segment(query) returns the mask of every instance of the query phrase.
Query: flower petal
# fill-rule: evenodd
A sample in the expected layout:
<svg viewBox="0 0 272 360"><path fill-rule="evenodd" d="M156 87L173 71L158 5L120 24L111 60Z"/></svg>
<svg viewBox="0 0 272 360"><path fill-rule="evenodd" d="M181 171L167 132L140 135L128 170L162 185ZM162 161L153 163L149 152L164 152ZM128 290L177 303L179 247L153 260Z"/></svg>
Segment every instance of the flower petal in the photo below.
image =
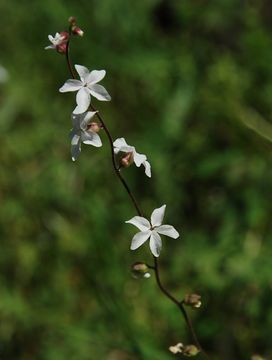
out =
<svg viewBox="0 0 272 360"><path fill-rule="evenodd" d="M152 253L155 257L157 257L161 254L160 253L162 247L162 243L160 235L155 231L153 230L150 237L150 241L149 246L150 244L150 249Z"/></svg>
<svg viewBox="0 0 272 360"><path fill-rule="evenodd" d="M152 226L160 226L162 223L164 216L166 205L164 205L159 208L155 209L152 213L151 218L151 222Z"/></svg>
<svg viewBox="0 0 272 360"><path fill-rule="evenodd" d="M133 155L135 164L137 167L140 167L147 158L144 154L140 154L135 151L134 151Z"/></svg>
<svg viewBox="0 0 272 360"><path fill-rule="evenodd" d="M63 93L64 92L68 92L77 91L82 88L83 85L81 81L74 79L68 79L64 84L59 90L59 91Z"/></svg>
<svg viewBox="0 0 272 360"><path fill-rule="evenodd" d="M82 131L81 135L81 139L84 144L92 145L96 147L101 147L102 145L102 143L100 137L97 133L89 131Z"/></svg>
<svg viewBox="0 0 272 360"><path fill-rule="evenodd" d="M136 216L131 219L125 222L131 224L137 227L139 230L144 231L149 230L151 226L149 222L146 218L138 216Z"/></svg>
<svg viewBox="0 0 272 360"><path fill-rule="evenodd" d="M113 142L114 150L115 154L119 153L120 151L128 153L129 152L133 152L135 148L127 144L124 138L118 138Z"/></svg>
<svg viewBox="0 0 272 360"><path fill-rule="evenodd" d="M87 111L88 108L90 104L90 94L87 88L86 87L82 87L78 92L76 96L76 98L77 106L73 112L75 114L80 114L86 111Z"/></svg>
<svg viewBox="0 0 272 360"><path fill-rule="evenodd" d="M75 68L77 72L80 77L81 81L85 84L86 84L86 80L90 72L89 72L88 68L84 67L86 66L79 65L75 65Z"/></svg>
<svg viewBox="0 0 272 360"><path fill-rule="evenodd" d="M109 95L107 91L102 85L97 84L93 84L88 87L90 91L91 95L92 95L96 98L101 101L109 101L111 100L111 96Z"/></svg>
<svg viewBox="0 0 272 360"><path fill-rule="evenodd" d="M106 73L106 71L104 70L94 70L89 73L87 78L86 79L86 83L89 85L95 84L100 81L105 77Z"/></svg>
<svg viewBox="0 0 272 360"><path fill-rule="evenodd" d="M85 115L83 114L73 114L73 112L71 116L72 120L73 127L72 131L76 132L80 132L81 128L80 129L80 125L82 121L82 115Z"/></svg>
<svg viewBox="0 0 272 360"><path fill-rule="evenodd" d="M132 240L130 248L131 250L135 250L141 246L150 236L151 232L149 229L148 231L140 232L139 232L135 235L134 236Z"/></svg>
<svg viewBox="0 0 272 360"><path fill-rule="evenodd" d="M71 135L71 145L78 145L79 141L80 143L80 138L79 134L75 132L72 130Z"/></svg>
<svg viewBox="0 0 272 360"><path fill-rule="evenodd" d="M46 46L44 49L46 50L50 49L54 49L57 47L54 45L48 45L50 46Z"/></svg>
<svg viewBox="0 0 272 360"><path fill-rule="evenodd" d="M78 144L73 145L71 146L71 150L72 160L75 161L76 161L79 155L80 155L81 149L81 143L79 140Z"/></svg>
<svg viewBox="0 0 272 360"><path fill-rule="evenodd" d="M151 177L151 166L149 162L148 161L144 161L143 164L145 168L145 174L149 177Z"/></svg>
<svg viewBox="0 0 272 360"><path fill-rule="evenodd" d="M158 227L157 226L156 231L160 234L165 235L167 236L175 239L179 237L179 234L173 226L169 225L162 225Z"/></svg>

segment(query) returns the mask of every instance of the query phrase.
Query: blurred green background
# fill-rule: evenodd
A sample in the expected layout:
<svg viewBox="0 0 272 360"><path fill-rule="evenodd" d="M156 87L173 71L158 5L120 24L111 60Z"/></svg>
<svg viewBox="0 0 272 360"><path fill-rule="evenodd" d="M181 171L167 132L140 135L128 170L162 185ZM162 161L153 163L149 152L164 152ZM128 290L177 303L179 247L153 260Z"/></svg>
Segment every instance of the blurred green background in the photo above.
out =
<svg viewBox="0 0 272 360"><path fill-rule="evenodd" d="M113 97L110 103L93 102L105 119L115 138L123 136L150 160L153 172L152 180L146 177L142 168L131 167L124 173L147 216L157 207L167 203L165 222L173 225L183 234L179 240L164 239L160 260L164 284L180 299L188 292L201 293L204 307L190 313L202 344L213 359L231 360L250 359L254 353L272 360L272 276L271 267L272 241L271 237L272 189L271 143L248 127L254 127L265 136L270 137L272 113L272 5L270 1L204 0L145 0L132 2L124 0L48 0L8 1L0 0L1 25L0 62L9 72L9 81L0 85L0 240L0 360L32 359L51 360L167 360L175 357L168 352L168 347L179 342L192 343L182 317L175 306L160 294L154 279L139 281L130 278L130 264L141 260L152 261L147 245L134 252L129 251L130 242L135 229L124 222L136 214L111 167L109 147L105 135L101 134L104 146L99 149L84 145L78 162L72 163L70 156L69 130L71 126L70 114L75 105L75 94L59 94L58 89L69 76L63 55L43 50L48 44L47 36L66 29L68 16L75 15L85 34L83 38L74 38L72 44L72 60L93 69L107 69L107 75L102 83Z"/></svg>

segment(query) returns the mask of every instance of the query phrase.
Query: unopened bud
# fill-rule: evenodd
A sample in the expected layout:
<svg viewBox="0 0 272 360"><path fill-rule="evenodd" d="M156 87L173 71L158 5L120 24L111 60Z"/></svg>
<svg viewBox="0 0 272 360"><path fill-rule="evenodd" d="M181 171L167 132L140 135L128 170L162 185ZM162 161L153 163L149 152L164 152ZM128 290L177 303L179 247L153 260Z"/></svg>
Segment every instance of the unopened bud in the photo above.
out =
<svg viewBox="0 0 272 360"><path fill-rule="evenodd" d="M101 130L101 128L99 124L95 122L91 122L88 126L88 130L92 130L90 131L97 133Z"/></svg>
<svg viewBox="0 0 272 360"><path fill-rule="evenodd" d="M84 34L84 32L79 27L74 25L75 26L72 26L71 30L74 35L77 35L82 37Z"/></svg>
<svg viewBox="0 0 272 360"><path fill-rule="evenodd" d="M120 165L123 167L129 167L133 162L133 154L134 153L131 152L127 153L122 157L120 161Z"/></svg>
<svg viewBox="0 0 272 360"><path fill-rule="evenodd" d="M198 308L200 307L202 303L201 302L201 296L197 294L186 294L184 300L183 299L183 304L190 306L194 308Z"/></svg>
<svg viewBox="0 0 272 360"><path fill-rule="evenodd" d="M140 262L135 262L131 267L132 276L136 279L144 278L148 278L152 275L150 275L148 266L144 263Z"/></svg>
<svg viewBox="0 0 272 360"><path fill-rule="evenodd" d="M56 49L58 53L65 54L67 51L67 43L61 43L61 44L56 46Z"/></svg>
<svg viewBox="0 0 272 360"><path fill-rule="evenodd" d="M60 34L62 43L63 42L67 42L69 39L69 33L67 31L64 31L60 32Z"/></svg>
<svg viewBox="0 0 272 360"><path fill-rule="evenodd" d="M189 357L194 356L195 356L201 351L194 345L185 345L183 349L182 354Z"/></svg>
<svg viewBox="0 0 272 360"><path fill-rule="evenodd" d="M70 16L68 19L69 24L71 25L75 25L76 23L76 18L74 16Z"/></svg>

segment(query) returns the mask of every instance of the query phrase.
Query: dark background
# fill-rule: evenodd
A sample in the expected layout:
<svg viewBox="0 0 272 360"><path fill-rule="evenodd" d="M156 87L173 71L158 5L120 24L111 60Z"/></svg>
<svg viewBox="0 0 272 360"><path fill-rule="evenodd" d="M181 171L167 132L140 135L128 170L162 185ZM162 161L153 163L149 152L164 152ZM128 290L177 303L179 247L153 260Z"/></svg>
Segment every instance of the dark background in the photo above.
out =
<svg viewBox="0 0 272 360"><path fill-rule="evenodd" d="M151 180L146 177L142 168L130 167L124 174L148 218L154 208L167 204L165 222L174 225L182 235L177 241L164 237L160 260L164 284L181 300L188 291L202 294L203 305L199 310L190 312L201 342L213 360L245 360L258 353L268 359L272 359L271 258L272 253L271 202L272 178L271 156L272 80L272 7L270 1L205 0L142 0L138 1L114 0L88 0L6 1L0 0L1 23L0 62L9 72L9 81L0 85L0 360L49 360L167 360L175 357L168 352L168 347L178 342L192 343L184 322L176 307L160 294L154 279L139 281L130 278L130 264L141 260L152 261L147 245L132 253L128 248L135 230L124 222L136 214L124 190L113 173L110 160L110 151L105 135L101 134L104 146L100 149L84 145L78 162L72 163L70 156L69 132L71 125L70 115L75 105L75 94L59 94L58 89L69 76L64 56L43 48L48 45L47 35L66 29L68 16L75 15L85 34L83 38L74 38L71 47L73 61L93 69L107 69L107 75L102 83L113 97L110 103L93 102L105 119L115 138L123 136L150 160L153 172Z"/></svg>

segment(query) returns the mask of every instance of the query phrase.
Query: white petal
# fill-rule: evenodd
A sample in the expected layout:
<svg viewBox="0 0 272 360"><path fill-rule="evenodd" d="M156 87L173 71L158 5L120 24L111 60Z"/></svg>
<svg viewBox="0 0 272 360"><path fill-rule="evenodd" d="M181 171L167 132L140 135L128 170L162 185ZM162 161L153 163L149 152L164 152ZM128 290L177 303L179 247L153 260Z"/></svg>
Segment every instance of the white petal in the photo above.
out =
<svg viewBox="0 0 272 360"><path fill-rule="evenodd" d="M165 235L167 236L175 239L179 237L179 234L173 226L169 225L162 225L158 227L157 226L156 231L160 234Z"/></svg>
<svg viewBox="0 0 272 360"><path fill-rule="evenodd" d="M87 88L86 87L82 87L78 92L76 96L76 98L77 106L73 112L74 114L78 114L83 113L87 110L90 104L90 94Z"/></svg>
<svg viewBox="0 0 272 360"><path fill-rule="evenodd" d="M100 81L105 77L106 73L106 71L104 70L94 70L89 73L87 78L86 81L88 85L94 84Z"/></svg>
<svg viewBox="0 0 272 360"><path fill-rule="evenodd" d="M135 151L134 150L134 154L133 154L135 165L138 167L140 167L143 162L147 159L145 155L144 154L140 154Z"/></svg>
<svg viewBox="0 0 272 360"><path fill-rule="evenodd" d="M119 138L115 140L113 144L114 146L114 151L116 154L120 151L128 153L128 152L132 152L136 149L135 148L127 144L124 138Z"/></svg>
<svg viewBox="0 0 272 360"><path fill-rule="evenodd" d="M152 231L150 238L150 249L152 253L155 257L157 257L161 254L160 253L162 247L162 243L160 235L155 231Z"/></svg>
<svg viewBox="0 0 272 360"><path fill-rule="evenodd" d="M143 217L137 216L136 216L131 219L125 222L131 224L137 227L139 230L144 231L149 230L151 226L148 220Z"/></svg>
<svg viewBox="0 0 272 360"><path fill-rule="evenodd" d="M132 240L130 249L133 250L137 249L138 248L150 237L151 232L149 229L148 231L140 232L139 232L134 236Z"/></svg>
<svg viewBox="0 0 272 360"><path fill-rule="evenodd" d="M102 143L100 137L97 133L88 131L83 131L81 135L81 139L84 144L92 145L96 147L101 147L102 145Z"/></svg>
<svg viewBox="0 0 272 360"><path fill-rule="evenodd" d="M72 129L71 138L71 145L78 145L78 144L80 141L80 137L78 133L75 132L74 133Z"/></svg>
<svg viewBox="0 0 272 360"><path fill-rule="evenodd" d="M149 177L151 177L151 166L149 162L148 161L144 161L143 166L144 164L145 170L145 174Z"/></svg>
<svg viewBox="0 0 272 360"><path fill-rule="evenodd" d="M107 91L102 85L97 84L93 84L88 87L90 91L91 95L92 95L96 98L101 101L109 101L111 100L111 96L109 95Z"/></svg>
<svg viewBox="0 0 272 360"><path fill-rule="evenodd" d="M155 209L152 213L151 218L151 222L152 226L160 226L162 223L164 216L166 205L164 205L159 208Z"/></svg>
<svg viewBox="0 0 272 360"><path fill-rule="evenodd" d="M50 42L53 42L54 38L52 35L48 35L48 38Z"/></svg>
<svg viewBox="0 0 272 360"><path fill-rule="evenodd" d="M46 46L44 49L48 50L49 49L54 49L57 47L54 45L48 45L50 46Z"/></svg>
<svg viewBox="0 0 272 360"><path fill-rule="evenodd" d="M81 144L79 141L77 145L73 145L71 146L71 150L72 160L75 161L76 161L76 160L80 154L81 150Z"/></svg>
<svg viewBox="0 0 272 360"><path fill-rule="evenodd" d="M81 65L75 65L75 68L77 72L80 77L81 81L85 84L86 84L86 80L90 72L89 72L88 68L85 67Z"/></svg>
<svg viewBox="0 0 272 360"><path fill-rule="evenodd" d="M74 79L68 79L64 84L59 90L61 92L67 92L78 91L83 85L81 81Z"/></svg>

